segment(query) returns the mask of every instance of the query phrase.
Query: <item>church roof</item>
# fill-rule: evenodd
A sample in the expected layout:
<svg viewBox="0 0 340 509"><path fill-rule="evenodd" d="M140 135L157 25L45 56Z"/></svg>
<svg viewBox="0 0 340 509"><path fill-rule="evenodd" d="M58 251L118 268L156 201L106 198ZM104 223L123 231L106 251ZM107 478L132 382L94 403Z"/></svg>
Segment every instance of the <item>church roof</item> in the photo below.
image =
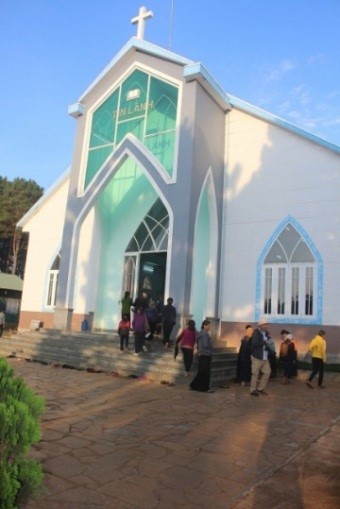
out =
<svg viewBox="0 0 340 509"><path fill-rule="evenodd" d="M186 82L197 81L205 90L226 113L234 108L241 110L251 115L284 129L336 153L340 154L340 147L306 131L275 115L251 104L241 99L226 93L213 77L200 62L196 62L144 40L132 37L103 70L85 91L79 99L79 102L69 107L69 113L73 116L77 117L78 108L82 109L81 102L84 98L109 71L130 51L140 51L183 66L183 76ZM74 116L71 112L74 105L76 111Z"/></svg>
<svg viewBox="0 0 340 509"><path fill-rule="evenodd" d="M16 225L20 228L24 228L26 224L39 210L48 200L64 183L70 177L71 167L68 167L63 173L41 197L27 212L19 221Z"/></svg>
<svg viewBox="0 0 340 509"><path fill-rule="evenodd" d="M293 133L312 142L322 146L327 149L339 154L340 154L340 146L327 141L303 129L298 127L283 119L269 112L250 104L243 100L231 95L228 95L232 107L239 109L247 113Z"/></svg>
<svg viewBox="0 0 340 509"><path fill-rule="evenodd" d="M133 50L140 51L183 66L194 63L194 62L184 57L158 46L149 42L132 37L115 56L85 91L79 99L79 102L85 97L106 74L130 51Z"/></svg>

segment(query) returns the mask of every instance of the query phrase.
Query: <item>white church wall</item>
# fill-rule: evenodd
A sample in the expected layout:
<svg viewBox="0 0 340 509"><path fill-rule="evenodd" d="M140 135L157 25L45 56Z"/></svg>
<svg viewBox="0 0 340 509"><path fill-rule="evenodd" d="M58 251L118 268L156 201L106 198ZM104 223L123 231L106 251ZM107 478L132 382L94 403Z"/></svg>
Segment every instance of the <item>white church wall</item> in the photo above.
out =
<svg viewBox="0 0 340 509"><path fill-rule="evenodd" d="M323 321L332 324L340 324L340 316L338 311L340 304L340 296L336 289L340 282L334 275L340 276L340 248L338 236L338 219L340 212L340 187L339 156L334 153L296 135L240 111L233 110L227 117L228 129L227 142L226 194L224 221L223 280L221 306L221 319L228 321L254 321L256 285L256 266L259 256L268 240L285 217L292 215L314 242L322 258L324 266Z"/></svg>
<svg viewBox="0 0 340 509"><path fill-rule="evenodd" d="M99 262L100 242L100 231L96 219L95 210L93 207L84 221L80 232L76 277L75 275L74 310L75 313L84 314L91 312L95 309L95 300Z"/></svg>
<svg viewBox="0 0 340 509"><path fill-rule="evenodd" d="M21 311L37 311L48 310L45 304L47 295L49 270L60 249L62 234L64 224L66 203L69 181L67 178L48 198L47 200L42 202L41 206L37 211L27 222L24 226L24 231L29 232L29 244L26 263L23 292L22 298Z"/></svg>

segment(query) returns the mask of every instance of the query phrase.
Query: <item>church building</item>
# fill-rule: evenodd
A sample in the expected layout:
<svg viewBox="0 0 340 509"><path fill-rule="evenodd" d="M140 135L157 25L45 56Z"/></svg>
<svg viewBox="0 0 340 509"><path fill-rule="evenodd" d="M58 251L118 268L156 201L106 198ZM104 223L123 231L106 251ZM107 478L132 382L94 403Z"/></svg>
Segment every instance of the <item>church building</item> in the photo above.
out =
<svg viewBox="0 0 340 509"><path fill-rule="evenodd" d="M320 328L325 329L330 363L340 361L340 148L296 127L277 117L225 92L201 64L148 42L143 38L144 23L148 13L139 11L137 37L131 38L68 111L78 124L71 166L18 223L29 236L19 329L28 329L32 320L40 320L45 328L79 331L86 317L93 331L115 331L122 311L120 302L123 292L129 290L133 299L142 290L152 299L172 297L178 314L177 326L182 327L190 317L198 324L207 317L213 321L215 337L227 338L228 344L238 346L246 325L256 323L260 316L268 319L270 333L278 342L280 329L287 328L294 334L300 352L306 351L308 343Z"/></svg>

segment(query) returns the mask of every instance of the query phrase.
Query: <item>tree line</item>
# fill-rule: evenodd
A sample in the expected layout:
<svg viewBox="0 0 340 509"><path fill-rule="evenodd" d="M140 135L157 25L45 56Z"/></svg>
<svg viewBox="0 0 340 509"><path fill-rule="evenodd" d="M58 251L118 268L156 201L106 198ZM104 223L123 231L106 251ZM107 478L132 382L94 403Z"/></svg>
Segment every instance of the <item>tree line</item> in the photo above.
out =
<svg viewBox="0 0 340 509"><path fill-rule="evenodd" d="M17 225L18 222L25 214L37 201L42 195L44 190L34 181L21 178L16 178L12 181L0 176L0 271L6 273L14 274L23 278L28 244L28 234L23 232Z"/></svg>

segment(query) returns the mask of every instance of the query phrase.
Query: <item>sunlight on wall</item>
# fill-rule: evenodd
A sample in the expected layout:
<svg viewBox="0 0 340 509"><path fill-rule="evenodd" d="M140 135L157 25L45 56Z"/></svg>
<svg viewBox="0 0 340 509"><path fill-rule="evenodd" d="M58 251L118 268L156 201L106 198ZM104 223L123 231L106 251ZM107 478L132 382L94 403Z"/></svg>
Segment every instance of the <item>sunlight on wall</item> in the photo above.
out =
<svg viewBox="0 0 340 509"><path fill-rule="evenodd" d="M269 132L270 126L264 122L234 109L226 118L226 122L229 122L229 130L227 144L227 153L226 157L227 161L228 189L225 196L226 201L235 199L254 178L259 171L263 168L263 149L272 147L272 143L269 140Z"/></svg>

